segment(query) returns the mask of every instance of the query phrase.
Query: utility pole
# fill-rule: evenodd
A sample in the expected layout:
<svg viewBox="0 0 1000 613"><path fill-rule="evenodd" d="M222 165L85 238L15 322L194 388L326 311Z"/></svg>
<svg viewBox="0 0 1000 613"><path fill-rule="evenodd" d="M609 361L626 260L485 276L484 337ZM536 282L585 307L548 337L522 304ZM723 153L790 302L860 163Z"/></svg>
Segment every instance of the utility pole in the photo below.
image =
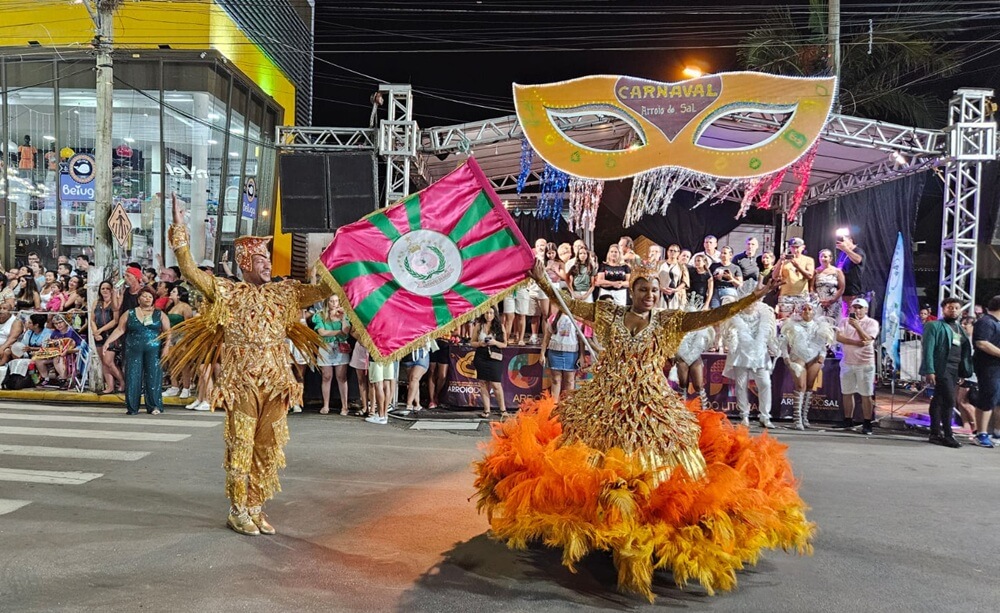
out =
<svg viewBox="0 0 1000 613"><path fill-rule="evenodd" d="M92 43L96 54L95 184L94 251L95 272L88 283L88 304L93 304L97 298L100 279L109 277L112 266L112 237L108 222L111 212L113 185L112 160L112 145L113 101L114 90L112 53L113 47L113 16L115 10L122 4L123 0L85 0L84 4L95 26L95 34ZM92 391L102 378L100 360L91 360L90 386ZM87 337L93 347L92 334Z"/></svg>
<svg viewBox="0 0 1000 613"><path fill-rule="evenodd" d="M841 63L840 42L840 0L828 0L828 66L831 70L833 75L839 78L840 67Z"/></svg>
<svg viewBox="0 0 1000 613"><path fill-rule="evenodd" d="M122 4L123 0L89 0L84 3L95 25L95 36L92 44L96 52L96 75L95 180L94 257L96 266L108 273L112 264L112 236L107 223L112 209L112 130L114 85L112 52L113 48L113 13Z"/></svg>
<svg viewBox="0 0 1000 613"><path fill-rule="evenodd" d="M834 111L839 113L841 109L839 98L841 57L840 46L840 0L828 0L828 18L827 22L828 28L828 66L833 76L838 77L837 85L838 91L835 98ZM839 225L839 197L834 197L829 208L830 220L833 226Z"/></svg>

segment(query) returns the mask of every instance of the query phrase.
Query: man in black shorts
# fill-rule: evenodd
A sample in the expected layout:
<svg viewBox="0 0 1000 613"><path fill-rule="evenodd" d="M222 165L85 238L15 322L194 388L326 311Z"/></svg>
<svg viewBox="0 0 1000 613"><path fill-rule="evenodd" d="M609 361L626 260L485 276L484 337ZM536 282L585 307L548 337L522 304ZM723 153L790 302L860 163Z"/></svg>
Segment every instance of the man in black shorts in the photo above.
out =
<svg viewBox="0 0 1000 613"><path fill-rule="evenodd" d="M973 362L978 384L978 399L976 406L977 443L981 446L989 448L995 447L988 429L992 411L1000 406L1000 295L992 297L986 306L987 312L976 322L973 333L973 345L974 349Z"/></svg>

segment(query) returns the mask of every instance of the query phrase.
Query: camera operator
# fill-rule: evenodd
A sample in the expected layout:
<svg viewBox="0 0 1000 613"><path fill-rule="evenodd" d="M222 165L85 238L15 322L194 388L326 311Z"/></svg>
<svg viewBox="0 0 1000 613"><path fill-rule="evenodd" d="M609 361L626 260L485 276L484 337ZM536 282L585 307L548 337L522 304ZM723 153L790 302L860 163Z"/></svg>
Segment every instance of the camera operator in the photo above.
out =
<svg viewBox="0 0 1000 613"><path fill-rule="evenodd" d="M838 328L836 339L843 347L843 355L840 367L840 378L843 398L842 403L844 414L843 428L853 429L854 397L856 393L861 395L863 418L862 433L867 435L872 434L873 402L875 371L875 340L879 333L879 322L867 316L869 304L862 298L856 298L851 303L849 317L842 320Z"/></svg>
<svg viewBox="0 0 1000 613"><path fill-rule="evenodd" d="M866 293L862 280L862 273L865 260L865 251L857 245L847 229L841 229L837 231L836 248L843 254L837 263L845 278L845 286L842 298L844 303L850 305L854 299Z"/></svg>

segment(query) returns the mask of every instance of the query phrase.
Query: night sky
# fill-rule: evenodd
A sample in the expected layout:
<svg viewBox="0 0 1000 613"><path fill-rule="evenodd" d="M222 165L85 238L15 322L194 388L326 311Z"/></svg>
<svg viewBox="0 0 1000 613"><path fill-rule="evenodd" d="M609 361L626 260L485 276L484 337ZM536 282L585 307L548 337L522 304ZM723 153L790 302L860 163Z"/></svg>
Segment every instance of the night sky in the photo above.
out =
<svg viewBox="0 0 1000 613"><path fill-rule="evenodd" d="M317 0L314 126L367 126L371 110L369 99L379 82L409 83L415 88L415 116L421 128L486 119L513 113L511 82L542 83L601 73L630 75L662 80L680 80L684 65L697 65L709 73L738 69L735 50L744 33L759 23L766 8L775 4L765 0L634 1L628 0L442 0L434 3L385 0L353 2ZM994 0L945 3L914 0L904 4L907 27L940 34L968 58L955 78L925 80L919 87L945 99L958 86L997 87L1000 81L1000 4ZM897 9L897 2L842 0L842 21L845 27L868 24ZM799 17L808 7L808 0L783 3Z"/></svg>
<svg viewBox="0 0 1000 613"><path fill-rule="evenodd" d="M618 74L662 80L681 80L684 65L696 65L706 72L738 71L737 48L745 33L760 24L765 11L777 3L766 0L568 0L441 0L433 3L390 0L350 2L317 0L314 126L367 127L371 111L370 97L380 82L412 84L416 119L421 128L489 119L514 114L510 83L545 83L594 74ZM938 35L962 55L959 73L948 78L934 77L920 81L913 91L931 93L945 104L958 87L986 87L1000 91L1000 3L996 0L963 0L955 2L912 0L902 3L880 0L841 0L843 28L866 29L870 18L874 23L901 9L905 28ZM918 212L914 241L922 241L916 263L921 284L936 288L941 226L941 181L928 181ZM809 0L782 2L795 16L804 20ZM612 220L610 232L616 237L621 220ZM943 128L947 122L943 109L940 122L930 127Z"/></svg>

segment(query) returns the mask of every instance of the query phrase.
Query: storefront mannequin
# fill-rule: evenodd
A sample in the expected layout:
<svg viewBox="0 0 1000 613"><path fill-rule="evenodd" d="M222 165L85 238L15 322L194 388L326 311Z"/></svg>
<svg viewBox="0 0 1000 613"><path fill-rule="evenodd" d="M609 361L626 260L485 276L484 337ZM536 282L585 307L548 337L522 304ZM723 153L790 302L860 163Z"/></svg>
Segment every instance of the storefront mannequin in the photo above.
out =
<svg viewBox="0 0 1000 613"><path fill-rule="evenodd" d="M26 171L21 173L23 176L32 175L35 168L36 162L35 158L37 154L37 149L31 145L31 140L30 135L25 135L24 140L22 145L18 147L18 154L19 158L18 165L19 170Z"/></svg>

